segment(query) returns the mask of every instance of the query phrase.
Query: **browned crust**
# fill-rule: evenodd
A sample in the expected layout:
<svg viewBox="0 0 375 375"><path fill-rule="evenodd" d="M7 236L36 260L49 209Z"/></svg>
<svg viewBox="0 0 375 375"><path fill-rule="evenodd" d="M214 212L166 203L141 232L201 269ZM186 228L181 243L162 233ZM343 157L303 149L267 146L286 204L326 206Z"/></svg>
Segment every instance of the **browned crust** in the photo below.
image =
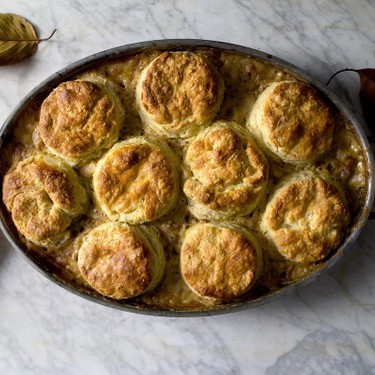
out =
<svg viewBox="0 0 375 375"><path fill-rule="evenodd" d="M3 200L7 208L11 213L14 221L19 231L28 239L38 242L63 232L71 224L71 218L82 212L87 202L87 198L86 193L72 170L69 172L64 168L70 168L66 166L59 168L60 161L53 164L47 162L41 157L32 157L24 162L20 163L15 170L5 176L3 183Z"/></svg>
<svg viewBox="0 0 375 375"><path fill-rule="evenodd" d="M281 83L275 87L268 98L264 107L264 116L265 122L264 126L268 127L268 140L276 151L288 159L298 161L310 161L329 150L332 141L334 126L334 121L330 108L317 91L310 86L299 82L290 81Z"/></svg>
<svg viewBox="0 0 375 375"><path fill-rule="evenodd" d="M180 128L191 122L201 123L206 121L211 118L218 108L218 105L221 100L220 85L220 78L217 73L202 56L187 52L164 52L153 61L148 68L142 82L141 105L146 112L151 115L154 121L159 124L165 124L176 123L176 126Z"/></svg>
<svg viewBox="0 0 375 375"><path fill-rule="evenodd" d="M27 239L37 243L43 241L60 234L66 230L71 223L71 218L68 214L61 210L56 209L44 190L37 192L33 192L27 195L23 194L16 196L13 202L12 217L17 228Z"/></svg>
<svg viewBox="0 0 375 375"><path fill-rule="evenodd" d="M125 144L121 147L110 152L96 174L94 187L96 196L100 205L108 207L107 211L111 211L115 214L127 214L141 209L139 222L152 220L164 214L166 209L171 206L171 202L175 200L177 184L177 179L171 162L159 148L149 143L137 143L133 144Z"/></svg>
<svg viewBox="0 0 375 375"><path fill-rule="evenodd" d="M264 188L268 178L268 162L250 137L243 137L230 127L230 122L227 127L215 127L203 136L199 136L193 141L188 150L186 160L192 175L184 184L184 192L191 199L215 211L228 211L234 214L246 214L250 213Z"/></svg>
<svg viewBox="0 0 375 375"><path fill-rule="evenodd" d="M152 280L152 268L151 255L150 251L140 239L128 228L119 224L109 225L105 225L95 228L87 237L79 251L78 262L78 266L81 273L88 283L96 290L103 295L116 299L123 299L133 297L146 291Z"/></svg>
<svg viewBox="0 0 375 375"><path fill-rule="evenodd" d="M44 143L57 154L75 159L79 159L88 157L107 142L108 138L117 137L122 119L122 114L118 110L115 103L101 86L89 81L76 80L62 83L55 89L50 94L44 101L41 107L40 118L38 127L39 133Z"/></svg>
<svg viewBox="0 0 375 375"><path fill-rule="evenodd" d="M267 235L275 244L279 252L288 259L298 262L315 262L323 259L334 249L338 247L350 221L350 214L344 198L335 187L321 178L317 177L298 180L286 186L277 192L267 206L263 220L264 228L268 231Z"/></svg>
<svg viewBox="0 0 375 375"><path fill-rule="evenodd" d="M184 240L181 251L181 269L184 279L191 289L199 295L220 300L232 299L239 296L249 289L256 279L259 261L256 248L244 234L239 231L210 224L198 224L190 230Z"/></svg>

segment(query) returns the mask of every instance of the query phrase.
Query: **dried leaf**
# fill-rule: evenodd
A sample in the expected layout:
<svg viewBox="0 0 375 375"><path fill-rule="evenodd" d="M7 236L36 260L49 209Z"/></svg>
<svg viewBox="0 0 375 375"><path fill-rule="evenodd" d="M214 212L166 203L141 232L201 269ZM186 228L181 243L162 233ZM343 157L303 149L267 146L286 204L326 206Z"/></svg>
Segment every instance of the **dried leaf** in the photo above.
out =
<svg viewBox="0 0 375 375"><path fill-rule="evenodd" d="M338 74L343 72L350 71L358 73L360 78L360 89L359 96L364 116L368 124L371 128L375 129L375 69L356 69L347 68L340 70L333 74L328 81L327 84L328 85L334 77Z"/></svg>
<svg viewBox="0 0 375 375"><path fill-rule="evenodd" d="M50 37L43 39L38 39L38 38L34 29L30 22L20 16L13 14L0 14L0 65L8 65L17 63L26 58L31 56L36 52L38 44L41 41L47 40L51 38L56 30L52 33Z"/></svg>
<svg viewBox="0 0 375 375"><path fill-rule="evenodd" d="M360 84L361 86L359 94L364 116L369 126L373 129L375 129L375 69L362 69L357 71L360 77Z"/></svg>

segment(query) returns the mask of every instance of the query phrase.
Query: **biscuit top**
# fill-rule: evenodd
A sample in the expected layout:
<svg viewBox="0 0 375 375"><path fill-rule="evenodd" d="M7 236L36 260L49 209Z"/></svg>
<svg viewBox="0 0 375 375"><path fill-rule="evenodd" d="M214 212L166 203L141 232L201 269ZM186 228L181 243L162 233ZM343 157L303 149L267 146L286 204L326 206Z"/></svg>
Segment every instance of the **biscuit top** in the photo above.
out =
<svg viewBox="0 0 375 375"><path fill-rule="evenodd" d="M13 219L19 231L28 239L43 246L43 241L62 232L70 225L72 218L84 213L88 205L88 197L86 191L79 181L78 177L70 167L62 162L43 155L36 155L21 162L16 169L4 177L3 188L3 200Z"/></svg>
<svg viewBox="0 0 375 375"><path fill-rule="evenodd" d="M38 131L43 141L50 150L59 156L74 162L83 159L95 157L101 149L109 147L117 141L124 114L123 110L115 94L111 92L102 85L87 81L77 80L62 83L55 89L50 94L43 102L41 109Z"/></svg>
<svg viewBox="0 0 375 375"><path fill-rule="evenodd" d="M162 150L159 146L141 137L133 139L116 144L99 162L94 174L94 189L97 200L100 206L109 217L113 219L133 223L138 223L152 220L164 214L174 202L178 193L178 180L173 163L166 150Z"/></svg>
<svg viewBox="0 0 375 375"><path fill-rule="evenodd" d="M211 209L236 214L249 213L254 207L253 203L257 200L259 193L263 190L268 178L268 162L244 129L234 123L217 122L195 138L188 149L185 161L191 171L191 175L184 185L184 191L187 196L197 202L202 204Z"/></svg>
<svg viewBox="0 0 375 375"><path fill-rule="evenodd" d="M321 98L317 91L310 86L299 82L289 81L285 81L272 84L265 92L267 93L263 103L263 111L260 117L257 125L263 133L266 145L283 160L287 162L306 163L311 162L324 153L328 151L331 146L334 128L334 122L330 108Z"/></svg>
<svg viewBox="0 0 375 375"><path fill-rule="evenodd" d="M262 222L262 227L266 234L274 243L281 254L288 259L297 262L313 262L321 260L327 256L331 250L339 246L342 237L350 221L350 214L344 199L335 186L318 177L310 177L297 180L277 191L267 206Z"/></svg>
<svg viewBox="0 0 375 375"><path fill-rule="evenodd" d="M110 223L101 225L90 232L83 243L78 254L78 266L82 275L93 288L103 295L116 299L130 298L145 292L152 281L152 275L151 252L140 238L129 228L125 225L113 224Z"/></svg>
<svg viewBox="0 0 375 375"><path fill-rule="evenodd" d="M223 94L223 84L221 78L203 57L189 52L164 52L147 67L140 80L140 105L152 122L156 123L168 130L183 132L191 125L202 124L212 119L219 107Z"/></svg>
<svg viewBox="0 0 375 375"><path fill-rule="evenodd" d="M254 244L250 240L250 238L241 231L221 226L205 223L200 223L189 229L185 237L181 250L181 269L184 279L190 288L200 296L218 299L230 299L238 296L244 293L252 286L258 275L261 262L261 258Z"/></svg>

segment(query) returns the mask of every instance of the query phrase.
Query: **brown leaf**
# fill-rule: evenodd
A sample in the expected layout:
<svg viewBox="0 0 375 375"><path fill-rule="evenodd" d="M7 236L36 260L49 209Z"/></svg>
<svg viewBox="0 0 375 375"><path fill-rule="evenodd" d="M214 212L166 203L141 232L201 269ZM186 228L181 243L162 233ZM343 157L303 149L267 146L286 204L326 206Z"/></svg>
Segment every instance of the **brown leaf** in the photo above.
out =
<svg viewBox="0 0 375 375"><path fill-rule="evenodd" d="M357 71L360 77L360 84L361 86L359 94L364 116L370 128L375 129L375 69L362 69Z"/></svg>
<svg viewBox="0 0 375 375"><path fill-rule="evenodd" d="M370 128L375 129L375 69L356 69L346 68L336 72L331 76L326 85L328 85L335 76L343 72L350 71L358 73L360 78L360 89L359 96L364 116Z"/></svg>
<svg viewBox="0 0 375 375"><path fill-rule="evenodd" d="M20 16L13 14L0 14L0 65L8 65L17 63L26 58L31 56L36 52L39 42L50 39L56 30L52 33L50 37L43 39L38 38L34 29L30 22Z"/></svg>

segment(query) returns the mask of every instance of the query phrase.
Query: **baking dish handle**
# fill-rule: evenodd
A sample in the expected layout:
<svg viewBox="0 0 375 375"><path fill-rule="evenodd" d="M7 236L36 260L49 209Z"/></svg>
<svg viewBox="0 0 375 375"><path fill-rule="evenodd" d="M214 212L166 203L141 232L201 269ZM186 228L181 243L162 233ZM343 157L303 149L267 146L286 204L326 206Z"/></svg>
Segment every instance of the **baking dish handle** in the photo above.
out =
<svg viewBox="0 0 375 375"><path fill-rule="evenodd" d="M368 135L367 137L370 144L370 145L374 145L375 143L375 136L372 135ZM375 220L375 211L372 211L369 216L369 220Z"/></svg>

